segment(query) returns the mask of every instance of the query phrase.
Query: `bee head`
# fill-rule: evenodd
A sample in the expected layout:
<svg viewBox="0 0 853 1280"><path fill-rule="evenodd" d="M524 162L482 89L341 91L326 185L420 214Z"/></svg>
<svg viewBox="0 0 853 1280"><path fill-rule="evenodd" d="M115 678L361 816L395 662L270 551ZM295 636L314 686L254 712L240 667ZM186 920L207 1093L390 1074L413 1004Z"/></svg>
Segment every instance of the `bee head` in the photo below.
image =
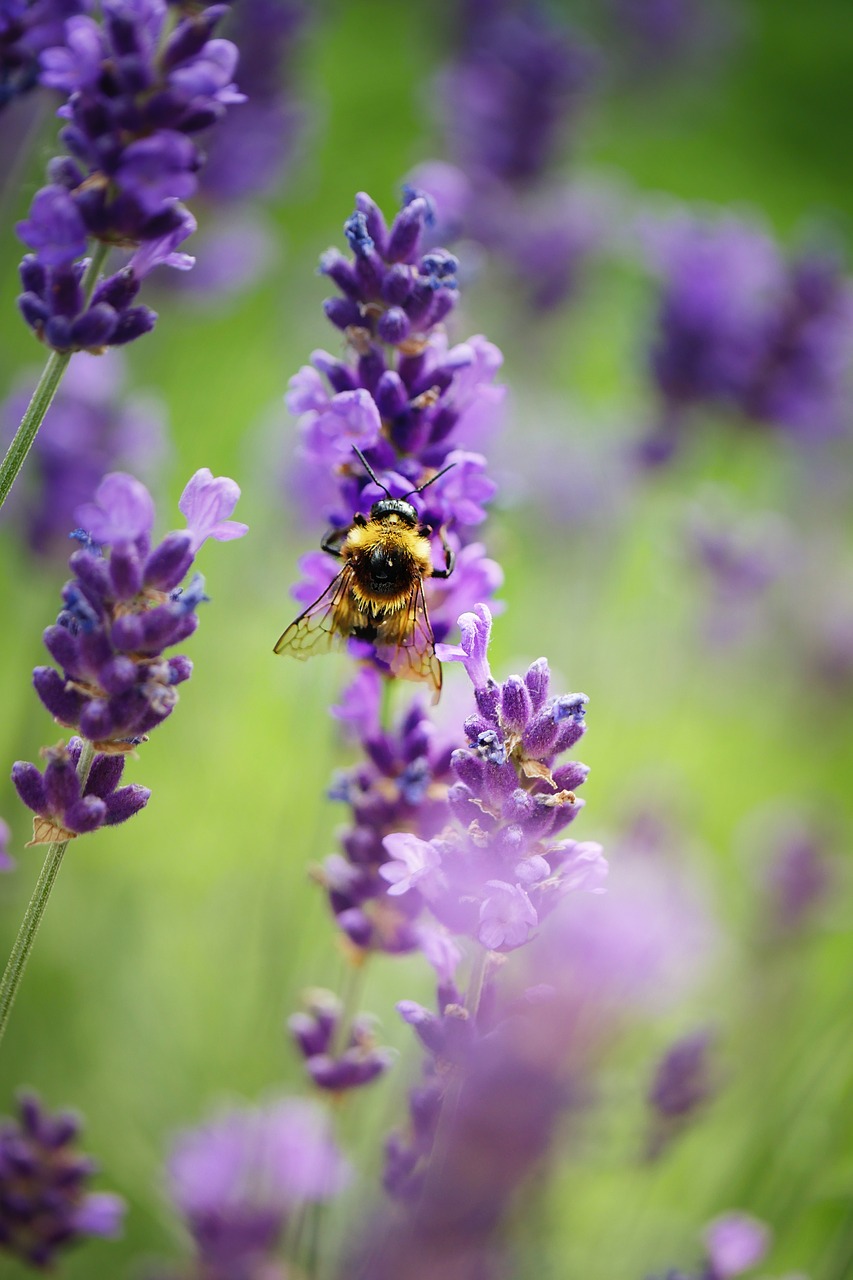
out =
<svg viewBox="0 0 853 1280"><path fill-rule="evenodd" d="M392 515L396 515L404 522L412 527L416 526L418 522L417 512L411 504L402 499L387 498L372 504L370 516L372 520L383 520Z"/></svg>

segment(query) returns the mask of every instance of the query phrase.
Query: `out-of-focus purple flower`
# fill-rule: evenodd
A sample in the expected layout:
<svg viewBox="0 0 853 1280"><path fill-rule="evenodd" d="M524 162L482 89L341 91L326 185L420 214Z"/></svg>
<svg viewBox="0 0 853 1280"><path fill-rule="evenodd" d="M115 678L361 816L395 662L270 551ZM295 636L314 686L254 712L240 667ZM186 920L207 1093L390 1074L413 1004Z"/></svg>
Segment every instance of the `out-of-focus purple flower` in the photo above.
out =
<svg viewBox="0 0 853 1280"><path fill-rule="evenodd" d="M50 1115L33 1094L23 1094L18 1100L18 1118L0 1123L0 1249L37 1269L51 1269L66 1248L88 1236L114 1238L121 1234L125 1205L117 1195L87 1191L87 1185L96 1167L92 1160L73 1149L80 1130L80 1121L67 1111Z"/></svg>
<svg viewBox="0 0 853 1280"><path fill-rule="evenodd" d="M789 936L804 928L826 902L837 878L837 873L829 854L827 836L816 824L790 815L784 828L778 833L769 859L764 866L761 885L763 910L772 935Z"/></svg>
<svg viewBox="0 0 853 1280"><path fill-rule="evenodd" d="M350 1173L332 1136L328 1115L317 1104L297 1099L285 1099L262 1106L231 1111L206 1126L177 1135L168 1164L169 1190L192 1235L200 1264L214 1276L260 1275L261 1264L270 1260L287 1223L302 1205L331 1199L344 1188Z"/></svg>
<svg viewBox="0 0 853 1280"><path fill-rule="evenodd" d="M710 1272L713 1280L731 1280L760 1263L765 1257L770 1245L770 1233L765 1224L745 1213L733 1212L721 1216L709 1223L702 1236L707 1250Z"/></svg>
<svg viewBox="0 0 853 1280"><path fill-rule="evenodd" d="M91 500L104 475L121 464L144 474L155 474L165 449L164 411L158 402L143 394L133 394L123 388L125 369L118 351L95 358L82 353L71 363L34 443L26 471L5 507L14 523L22 527L30 548L38 555L68 554L68 534L75 526L75 509ZM13 392L0 408L0 433L10 441L29 402L33 384L28 382L24 388Z"/></svg>
<svg viewBox="0 0 853 1280"><path fill-rule="evenodd" d="M0 872L6 872L14 870L16 863L14 859L10 854L8 849L11 833L7 823L0 817Z"/></svg>
<svg viewBox="0 0 853 1280"><path fill-rule="evenodd" d="M119 788L125 760L121 755L95 754L85 786L81 788L77 767L83 744L80 738L72 737L69 743L42 749L41 754L47 763L43 774L31 763L19 761L13 765L11 777L20 798L34 813L32 846L74 839L77 835L89 833L105 825L115 825L128 820L147 804L151 792L135 783Z"/></svg>
<svg viewBox="0 0 853 1280"><path fill-rule="evenodd" d="M674 836L665 832L646 834L637 829L614 841L614 855L607 893L581 900L570 894L529 949L531 981L557 981L562 1016L569 1025L578 1016L585 1030L585 1041L576 1045L578 1052L596 1048L598 1034L611 1035L614 1027L647 1011L671 1008L698 986L706 974L719 945L719 930L706 892L670 847Z"/></svg>
<svg viewBox="0 0 853 1280"><path fill-rule="evenodd" d="M295 80L301 41L308 15L306 0L244 0L234 9L228 31L240 52L239 84L249 99L237 114L227 114L210 135L205 166L199 177L199 192L207 201L230 203L272 190L282 179L293 156L304 127L304 111L296 99Z"/></svg>
<svg viewBox="0 0 853 1280"><path fill-rule="evenodd" d="M774 583L790 568L795 551L795 537L782 516L772 512L751 511L744 516L724 494L709 492L705 497L692 504L687 515L684 544L688 558L699 570L709 592L703 609L702 634L711 644L729 644L741 639L758 620L761 607Z"/></svg>
<svg viewBox="0 0 853 1280"><path fill-rule="evenodd" d="M478 179L522 186L539 178L552 166L569 126L589 87L594 64L590 52L567 30L550 21L543 10L532 4L513 14L507 5L496 4L489 19L478 24L477 38L442 75L439 94L451 157L463 170Z"/></svg>
<svg viewBox="0 0 853 1280"><path fill-rule="evenodd" d="M165 650L187 638L197 627L196 607L205 600L203 579L197 573L187 587L180 586L193 563L196 546L215 530L204 525L202 497L215 494L214 507L223 495L229 513L233 503L234 482L214 480L206 469L193 477L193 531L174 531L151 549L154 505L144 485L125 473L109 473L100 484L93 501L76 512L80 538L85 543L68 561L75 576L63 589L63 606L55 625L44 631L45 646L60 668L38 667L32 678L41 701L59 723L75 729L106 753L127 751L170 714L178 700L177 685L190 677L192 665L183 655L165 657ZM226 522L227 536L242 536L246 528Z"/></svg>
<svg viewBox="0 0 853 1280"><path fill-rule="evenodd" d="M649 364L661 402L660 423L642 446L646 461L666 460L677 446L689 411L699 408L722 410L779 430L804 444L820 441L849 429L844 397L845 380L853 361L853 290L835 261L813 252L786 262L777 246L761 229L732 217L698 218L688 214L655 224L647 235L650 259L661 280L655 338Z"/></svg>
<svg viewBox="0 0 853 1280"><path fill-rule="evenodd" d="M673 1138L712 1096L718 1084L713 1067L712 1054L715 1038L711 1031L703 1029L681 1037L670 1046L657 1064L647 1095L647 1100L651 1113L651 1122L647 1145L647 1156L651 1159L657 1158Z"/></svg>
<svg viewBox="0 0 853 1280"><path fill-rule="evenodd" d="M33 89L40 82L39 61L41 53L48 47L59 44L64 38L66 21L90 8L89 0L4 0L0 14L0 109L6 106L12 99Z"/></svg>

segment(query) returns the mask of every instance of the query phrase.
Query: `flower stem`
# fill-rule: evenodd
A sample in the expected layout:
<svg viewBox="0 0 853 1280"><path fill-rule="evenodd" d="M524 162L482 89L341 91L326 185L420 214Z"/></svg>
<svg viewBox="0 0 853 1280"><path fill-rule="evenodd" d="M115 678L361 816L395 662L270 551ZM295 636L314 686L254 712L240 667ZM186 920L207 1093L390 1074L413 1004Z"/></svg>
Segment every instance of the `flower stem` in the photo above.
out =
<svg viewBox="0 0 853 1280"><path fill-rule="evenodd" d="M17 992L54 883L69 841L65 840L50 844L38 881L24 916L0 985L0 1041L2 1041ZM85 789L94 755L94 747L90 741L84 739L77 769L81 792Z"/></svg>
<svg viewBox="0 0 853 1280"><path fill-rule="evenodd" d="M41 376L20 425L0 467L0 508L4 503L34 441L71 358L71 352L51 351ZM93 290L109 247L99 241L94 249L83 282L83 291L87 302Z"/></svg>

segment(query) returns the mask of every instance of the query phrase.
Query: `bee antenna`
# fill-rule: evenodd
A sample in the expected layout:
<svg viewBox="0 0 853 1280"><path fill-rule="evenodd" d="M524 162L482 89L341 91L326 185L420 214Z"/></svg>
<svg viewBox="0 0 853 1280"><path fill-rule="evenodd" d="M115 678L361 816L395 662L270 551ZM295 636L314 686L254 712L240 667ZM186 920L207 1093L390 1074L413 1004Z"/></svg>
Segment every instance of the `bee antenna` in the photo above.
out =
<svg viewBox="0 0 853 1280"><path fill-rule="evenodd" d="M456 465L455 463L450 463L420 486L410 491L403 497L405 498L422 492L423 490L431 485Z"/></svg>
<svg viewBox="0 0 853 1280"><path fill-rule="evenodd" d="M378 479L373 469L361 451L357 446L353 446L354 451L358 457L370 477L376 485L384 491L389 499L391 498L390 491Z"/></svg>

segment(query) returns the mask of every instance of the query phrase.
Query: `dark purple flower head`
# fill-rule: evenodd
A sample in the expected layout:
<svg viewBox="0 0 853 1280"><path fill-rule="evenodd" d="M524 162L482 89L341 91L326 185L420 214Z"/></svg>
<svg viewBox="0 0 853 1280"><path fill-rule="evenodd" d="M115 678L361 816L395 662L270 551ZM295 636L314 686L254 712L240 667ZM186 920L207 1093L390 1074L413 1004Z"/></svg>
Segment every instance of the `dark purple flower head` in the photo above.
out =
<svg viewBox="0 0 853 1280"><path fill-rule="evenodd" d="M50 1269L67 1247L88 1236L115 1237L120 1234L125 1205L118 1196L86 1190L95 1167L92 1161L73 1149L80 1127L78 1119L69 1113L48 1114L34 1095L24 1094L18 1100L18 1120L0 1123L0 1249L38 1269Z"/></svg>
<svg viewBox="0 0 853 1280"><path fill-rule="evenodd" d="M165 651L190 636L197 626L196 605L207 599L198 573L186 587L181 586L193 563L196 550L209 536L221 541L244 535L247 527L227 520L240 492L237 485L202 468L190 481L181 499L181 509L187 517L188 530L172 532L151 549L154 506L146 487L124 472L105 476L92 503L85 504L75 513L83 546L68 561L75 576L63 589L63 607L55 625L45 630L44 643L63 674L52 667L39 667L34 673L35 688L45 706L61 724L74 728L104 751L127 751L171 713L178 699L177 685L189 678L192 663L181 655L166 657Z"/></svg>
<svg viewBox="0 0 853 1280"><path fill-rule="evenodd" d="M140 287L141 279L130 265L101 280L88 303L83 285L88 259L68 264L45 266L33 255L26 255L21 263L20 274L23 291L18 298L18 305L24 319L40 341L52 349L63 353L81 351L100 354L108 347L125 345L153 328L157 318L156 313L135 301Z"/></svg>
<svg viewBox="0 0 853 1280"><path fill-rule="evenodd" d="M72 361L37 435L21 485L15 489L4 511L11 506L10 516L21 528L32 551L41 556L68 554L68 533L76 526L75 510L92 499L105 474L121 465L148 475L155 474L165 447L163 407L150 396L130 393L124 386L125 369L119 352L95 358L82 354ZM0 435L10 440L30 400L33 384L29 382L0 405Z"/></svg>
<svg viewBox="0 0 853 1280"><path fill-rule="evenodd" d="M304 1059L307 1073L316 1086L325 1092L338 1093L363 1086L382 1076L394 1060L394 1051L377 1044L374 1021L369 1015L358 1015L346 1027L342 1027L343 1007L332 992L315 990L306 994L304 1010L291 1016L288 1022L288 1028Z"/></svg>
<svg viewBox="0 0 853 1280"><path fill-rule="evenodd" d="M648 1159L656 1159L717 1091L719 1081L713 1058L716 1037L706 1028L682 1036L670 1046L658 1062L646 1096L651 1115L646 1151Z"/></svg>
<svg viewBox="0 0 853 1280"><path fill-rule="evenodd" d="M121 755L95 754L85 786L81 789L77 768L83 744L80 738L72 737L67 745L63 741L55 747L42 749L41 754L47 763L43 774L31 763L19 761L12 766L12 780L21 799L34 813L32 846L73 839L78 835L91 832L105 825L115 825L125 821L144 808L150 797L150 790L136 784L119 787L125 761Z"/></svg>
<svg viewBox="0 0 853 1280"><path fill-rule="evenodd" d="M284 1099L258 1107L232 1111L207 1125L178 1135L169 1160L168 1173L171 1195L190 1229L205 1275L229 1277L259 1275L261 1264L270 1260L285 1227L295 1213L306 1204L331 1199L345 1187L350 1173L333 1139L327 1113L316 1104L296 1099Z"/></svg>

